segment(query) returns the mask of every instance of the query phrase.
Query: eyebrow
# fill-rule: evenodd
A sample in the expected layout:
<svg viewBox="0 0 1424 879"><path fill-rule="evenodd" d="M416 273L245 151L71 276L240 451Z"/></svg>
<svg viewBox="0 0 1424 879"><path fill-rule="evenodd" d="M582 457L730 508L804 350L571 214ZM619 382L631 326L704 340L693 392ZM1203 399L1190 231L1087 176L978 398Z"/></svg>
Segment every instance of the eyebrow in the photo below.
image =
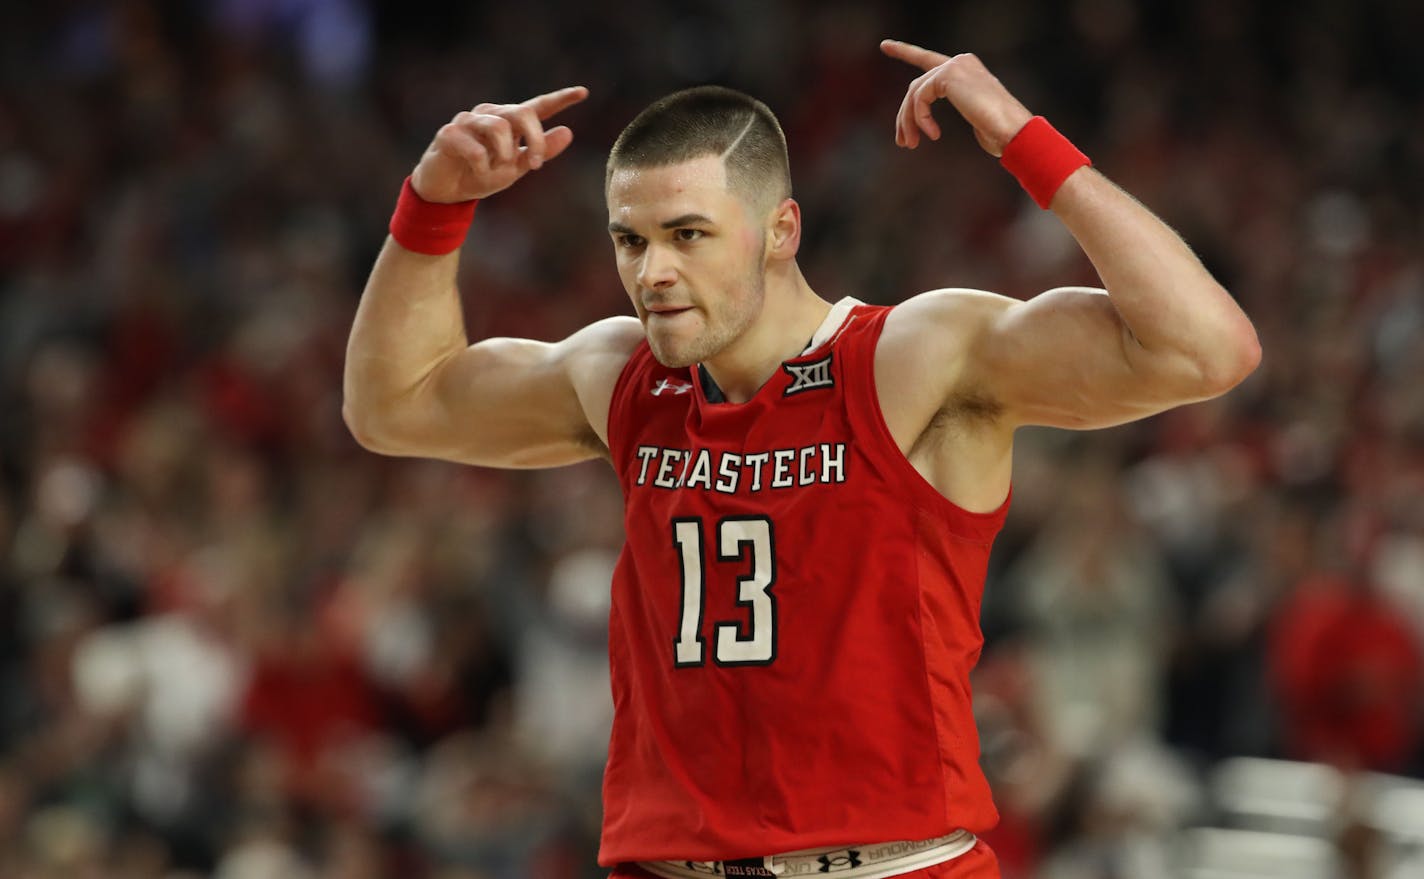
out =
<svg viewBox="0 0 1424 879"><path fill-rule="evenodd" d="M710 225L714 222L709 218L703 215L695 213L688 213L659 223L661 229L671 229L693 225L704 224ZM610 233L627 234L635 233L633 229L617 221L608 223L608 229Z"/></svg>

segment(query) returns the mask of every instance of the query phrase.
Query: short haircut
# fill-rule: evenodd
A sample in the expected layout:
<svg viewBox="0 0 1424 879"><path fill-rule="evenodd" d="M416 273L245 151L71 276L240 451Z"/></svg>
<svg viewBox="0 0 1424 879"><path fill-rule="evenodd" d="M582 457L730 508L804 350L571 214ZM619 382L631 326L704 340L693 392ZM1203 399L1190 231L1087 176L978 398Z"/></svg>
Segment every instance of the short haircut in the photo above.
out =
<svg viewBox="0 0 1424 879"><path fill-rule="evenodd" d="M606 167L605 192L615 169L663 167L710 155L721 157L726 170L729 188L760 209L768 210L792 194L786 140L777 118L763 102L731 88L708 85L683 90L659 99L642 111L622 132L611 149Z"/></svg>

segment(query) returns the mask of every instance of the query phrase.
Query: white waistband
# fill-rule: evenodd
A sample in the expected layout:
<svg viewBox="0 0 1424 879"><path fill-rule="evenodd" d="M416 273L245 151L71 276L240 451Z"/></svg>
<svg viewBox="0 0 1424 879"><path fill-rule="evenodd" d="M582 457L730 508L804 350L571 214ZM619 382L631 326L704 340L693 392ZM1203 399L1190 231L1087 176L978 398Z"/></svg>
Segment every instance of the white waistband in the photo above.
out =
<svg viewBox="0 0 1424 879"><path fill-rule="evenodd" d="M811 875L827 875L845 879L884 879L943 863L965 854L973 848L977 840L974 835L963 829L945 836L916 842L896 842L812 849L758 858L728 861L659 861L637 862L640 868L665 879L704 879L709 876L740 877L770 877L774 879Z"/></svg>

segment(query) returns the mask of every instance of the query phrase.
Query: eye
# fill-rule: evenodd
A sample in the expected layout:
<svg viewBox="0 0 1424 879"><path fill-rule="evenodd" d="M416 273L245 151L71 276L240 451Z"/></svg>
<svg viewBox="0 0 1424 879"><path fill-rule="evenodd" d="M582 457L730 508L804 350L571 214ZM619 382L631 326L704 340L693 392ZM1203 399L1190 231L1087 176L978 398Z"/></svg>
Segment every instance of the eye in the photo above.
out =
<svg viewBox="0 0 1424 879"><path fill-rule="evenodd" d="M616 236L616 240L619 247L626 249L636 249L642 247L646 241L640 236L631 233L627 234L621 234Z"/></svg>
<svg viewBox="0 0 1424 879"><path fill-rule="evenodd" d="M704 236L705 232L699 229L685 228L679 228L673 233L677 241L684 242L689 242L697 240Z"/></svg>

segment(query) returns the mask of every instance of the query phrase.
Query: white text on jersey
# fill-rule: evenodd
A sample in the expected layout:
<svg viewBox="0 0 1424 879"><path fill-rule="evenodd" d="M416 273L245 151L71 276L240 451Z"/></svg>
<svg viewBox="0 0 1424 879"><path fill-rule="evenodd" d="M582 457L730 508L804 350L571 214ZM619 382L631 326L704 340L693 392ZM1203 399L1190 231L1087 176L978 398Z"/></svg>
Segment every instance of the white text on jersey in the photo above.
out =
<svg viewBox="0 0 1424 879"><path fill-rule="evenodd" d="M845 483L845 443L821 443L801 447L743 454L720 452L714 467L713 454L707 448L695 451L640 444L635 453L641 463L636 485L650 484L661 489L696 488L734 495L744 483L747 491L758 492L764 489L783 489L816 484Z"/></svg>

